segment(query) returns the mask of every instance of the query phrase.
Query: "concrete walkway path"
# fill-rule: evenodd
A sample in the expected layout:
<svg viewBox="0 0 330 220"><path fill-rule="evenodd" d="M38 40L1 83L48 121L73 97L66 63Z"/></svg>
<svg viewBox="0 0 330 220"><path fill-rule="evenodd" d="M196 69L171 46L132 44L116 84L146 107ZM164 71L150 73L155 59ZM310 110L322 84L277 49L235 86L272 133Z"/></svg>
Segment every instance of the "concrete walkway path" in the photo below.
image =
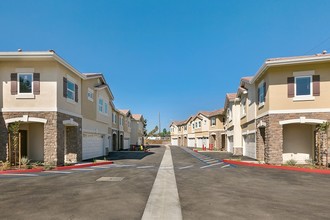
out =
<svg viewBox="0 0 330 220"><path fill-rule="evenodd" d="M149 196L147 204L142 217L142 220L169 220L167 219L176 220L181 220L182 216L181 207L177 187L173 165L171 150L169 146L167 146L155 180L153 187Z"/></svg>

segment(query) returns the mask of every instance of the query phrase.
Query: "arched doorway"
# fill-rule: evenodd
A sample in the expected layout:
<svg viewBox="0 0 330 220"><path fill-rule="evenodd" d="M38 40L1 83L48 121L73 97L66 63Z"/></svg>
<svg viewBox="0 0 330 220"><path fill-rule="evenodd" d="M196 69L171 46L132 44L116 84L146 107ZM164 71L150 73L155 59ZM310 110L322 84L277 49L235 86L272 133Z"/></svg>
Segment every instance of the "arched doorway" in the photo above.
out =
<svg viewBox="0 0 330 220"><path fill-rule="evenodd" d="M112 138L112 145L113 151L117 151L118 150L117 147L117 137L116 133L113 133Z"/></svg>
<svg viewBox="0 0 330 220"><path fill-rule="evenodd" d="M123 141L123 136L121 133L120 138L120 142L119 147L120 145L120 150L123 150L123 145L124 139Z"/></svg>

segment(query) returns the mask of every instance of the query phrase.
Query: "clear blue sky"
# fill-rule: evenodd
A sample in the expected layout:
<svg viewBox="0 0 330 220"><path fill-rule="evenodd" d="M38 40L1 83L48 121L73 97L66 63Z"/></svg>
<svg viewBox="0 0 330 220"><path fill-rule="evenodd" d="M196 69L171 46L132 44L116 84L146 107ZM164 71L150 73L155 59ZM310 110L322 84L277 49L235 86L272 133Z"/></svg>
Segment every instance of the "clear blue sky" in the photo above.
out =
<svg viewBox="0 0 330 220"><path fill-rule="evenodd" d="M323 49L330 51L330 30L329 26L330 16L330 1L322 0L275 0L244 1L206 0L98 0L14 0L0 0L0 51L15 51L19 48L26 50L44 50L53 49L61 56L81 72L103 72L115 96L116 108L129 109L134 113L141 113L147 118L149 132L158 122L158 112L160 112L162 127L168 126L172 120L182 120L200 110L214 110L223 107L225 93L236 92L241 77L255 74L266 58L320 53Z"/></svg>

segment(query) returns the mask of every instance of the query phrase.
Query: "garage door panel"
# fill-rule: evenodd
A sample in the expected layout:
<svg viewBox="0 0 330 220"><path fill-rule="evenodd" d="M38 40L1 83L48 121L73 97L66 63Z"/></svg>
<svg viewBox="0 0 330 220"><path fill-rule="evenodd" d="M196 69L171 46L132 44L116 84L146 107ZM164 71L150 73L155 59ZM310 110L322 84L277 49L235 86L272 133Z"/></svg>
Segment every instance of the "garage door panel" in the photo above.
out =
<svg viewBox="0 0 330 220"><path fill-rule="evenodd" d="M255 159L256 157L256 147L255 138L255 134L248 134L250 135L246 135L244 138L245 142L244 147L243 153L244 151L244 156L250 157Z"/></svg>
<svg viewBox="0 0 330 220"><path fill-rule="evenodd" d="M103 156L104 152L103 151L103 139L101 135L95 134L85 134L83 135L82 144L82 154L83 160L98 157Z"/></svg>

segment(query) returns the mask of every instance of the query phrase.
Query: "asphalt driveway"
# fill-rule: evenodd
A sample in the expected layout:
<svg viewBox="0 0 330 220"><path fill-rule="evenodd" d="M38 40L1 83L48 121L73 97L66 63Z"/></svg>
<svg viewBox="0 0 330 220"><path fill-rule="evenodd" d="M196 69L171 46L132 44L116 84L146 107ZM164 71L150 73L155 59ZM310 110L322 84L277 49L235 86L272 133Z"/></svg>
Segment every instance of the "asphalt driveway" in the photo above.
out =
<svg viewBox="0 0 330 220"><path fill-rule="evenodd" d="M235 168L225 169L215 166L203 170L194 165L195 169L176 169L176 178L182 209L184 219L329 219L330 213L330 176L326 175L267 169L246 167L239 166ZM194 158L178 147L172 147L172 155L174 164L187 165L193 163L198 163L202 166L202 162L198 161ZM222 156L215 153L210 153L209 155L219 159Z"/></svg>

